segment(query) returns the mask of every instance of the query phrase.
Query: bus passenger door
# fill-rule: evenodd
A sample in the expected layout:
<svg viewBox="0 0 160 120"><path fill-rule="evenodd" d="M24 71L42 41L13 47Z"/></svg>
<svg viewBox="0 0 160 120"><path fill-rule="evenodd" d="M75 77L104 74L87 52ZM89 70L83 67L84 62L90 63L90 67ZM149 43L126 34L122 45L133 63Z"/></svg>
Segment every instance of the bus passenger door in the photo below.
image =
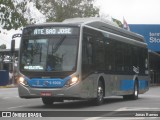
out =
<svg viewBox="0 0 160 120"><path fill-rule="evenodd" d="M92 36L85 33L83 34L82 47L82 75L83 85L82 87L84 88L82 88L86 95L87 93L89 97L90 96L93 96L94 94L94 80L95 78L93 73L94 69L93 64L93 44L92 40L93 42L93 38Z"/></svg>

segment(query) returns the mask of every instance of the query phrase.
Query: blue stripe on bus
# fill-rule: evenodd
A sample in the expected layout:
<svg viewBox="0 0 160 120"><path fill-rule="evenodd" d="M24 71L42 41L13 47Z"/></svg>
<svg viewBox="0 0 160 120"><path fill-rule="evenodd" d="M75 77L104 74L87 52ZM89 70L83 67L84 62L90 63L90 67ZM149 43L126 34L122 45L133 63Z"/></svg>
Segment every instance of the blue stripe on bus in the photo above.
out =
<svg viewBox="0 0 160 120"><path fill-rule="evenodd" d="M120 85L120 90L124 91L129 90L133 90L134 88L134 80L121 80Z"/></svg>
<svg viewBox="0 0 160 120"><path fill-rule="evenodd" d="M71 77L69 76L63 79L59 78L38 78L26 79L29 85L29 86L33 87L44 88L61 88L65 85L67 81L71 79Z"/></svg>
<svg viewBox="0 0 160 120"><path fill-rule="evenodd" d="M120 90L124 91L129 90L134 90L134 80L121 80L120 85ZM145 89L149 87L148 81L146 80L139 80L139 89L141 90Z"/></svg>
<svg viewBox="0 0 160 120"><path fill-rule="evenodd" d="M139 89L143 89L141 90L148 88L149 86L148 81L146 80L139 80Z"/></svg>

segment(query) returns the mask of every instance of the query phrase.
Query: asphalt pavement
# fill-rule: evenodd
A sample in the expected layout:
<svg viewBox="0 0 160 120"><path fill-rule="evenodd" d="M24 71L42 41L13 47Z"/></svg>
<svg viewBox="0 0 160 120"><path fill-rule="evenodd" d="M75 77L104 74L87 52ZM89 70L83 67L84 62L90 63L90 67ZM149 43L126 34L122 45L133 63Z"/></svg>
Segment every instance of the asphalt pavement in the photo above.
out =
<svg viewBox="0 0 160 120"><path fill-rule="evenodd" d="M117 96L106 98L103 105L99 106L92 106L94 105L87 101L77 101L79 100L73 101L66 101L62 103L58 102L50 106L46 106L42 103L41 99L23 99L19 98L18 94L18 90L15 86L15 88L0 88L0 110L1 112L5 111L14 112L18 111L19 112L39 112L37 111L44 112L42 115L46 115L47 112L47 114L53 116L51 117L47 117L47 120L49 119L50 120L54 115L57 116L53 118L64 119L66 120L66 116L72 119L72 118L76 117L77 120L80 119L95 120L111 119L116 120L116 119L120 120L131 119L149 119L147 120L154 119L160 119L160 86L153 86L155 87L150 87L149 91L144 94L140 94L138 100L123 100L122 96ZM151 113L156 116L146 116ZM115 116L114 118L109 116ZM100 111L99 113L95 111ZM123 112L126 111L128 112ZM31 118L34 119L36 118Z"/></svg>

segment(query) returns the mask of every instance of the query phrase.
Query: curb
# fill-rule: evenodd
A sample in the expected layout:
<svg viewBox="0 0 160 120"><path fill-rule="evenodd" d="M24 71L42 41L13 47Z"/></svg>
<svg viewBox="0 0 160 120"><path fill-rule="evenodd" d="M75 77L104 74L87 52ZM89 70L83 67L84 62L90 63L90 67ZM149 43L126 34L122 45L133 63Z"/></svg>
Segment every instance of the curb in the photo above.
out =
<svg viewBox="0 0 160 120"><path fill-rule="evenodd" d="M10 84L12 85L0 86L0 88L16 88L18 86L16 85Z"/></svg>

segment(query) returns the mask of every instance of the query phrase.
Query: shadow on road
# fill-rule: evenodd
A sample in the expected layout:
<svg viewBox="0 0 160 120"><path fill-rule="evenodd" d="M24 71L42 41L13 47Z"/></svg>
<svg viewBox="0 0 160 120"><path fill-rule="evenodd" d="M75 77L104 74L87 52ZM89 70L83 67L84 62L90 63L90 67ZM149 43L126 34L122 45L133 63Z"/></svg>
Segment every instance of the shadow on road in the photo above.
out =
<svg viewBox="0 0 160 120"><path fill-rule="evenodd" d="M54 109L52 108L56 109L60 109L58 110L63 109L63 110L65 109L69 109L71 110L76 109L83 108L98 107L93 105L95 104L91 101L79 100L81 101L77 100L72 100L68 101L60 102L56 102L52 105L48 106L43 105L43 102L42 105L38 106L29 106L26 108L32 108L33 110L36 109L45 109L43 110L48 109L46 110L50 109ZM104 104L102 105L106 105L108 104L110 105L115 103L126 102L131 100L123 100L123 98L108 98L104 100Z"/></svg>

